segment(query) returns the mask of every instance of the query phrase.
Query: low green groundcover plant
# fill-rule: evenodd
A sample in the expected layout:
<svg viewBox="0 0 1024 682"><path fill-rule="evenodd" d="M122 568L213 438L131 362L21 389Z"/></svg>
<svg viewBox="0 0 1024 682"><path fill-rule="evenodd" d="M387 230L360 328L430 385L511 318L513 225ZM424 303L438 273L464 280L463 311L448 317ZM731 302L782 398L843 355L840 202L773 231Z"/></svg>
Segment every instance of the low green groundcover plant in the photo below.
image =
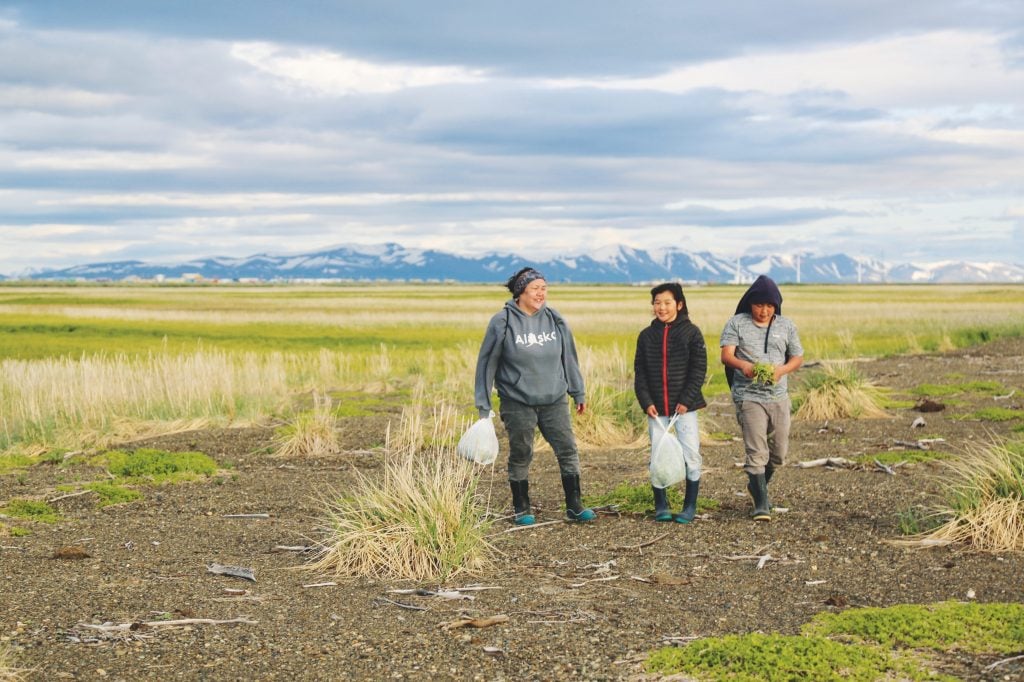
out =
<svg viewBox="0 0 1024 682"><path fill-rule="evenodd" d="M933 451L913 450L885 451L854 456L852 459L856 462L869 465L874 463L877 460L880 464L891 465L903 462L913 463L940 460L950 457L947 453Z"/></svg>
<svg viewBox="0 0 1024 682"><path fill-rule="evenodd" d="M996 422L1009 421L1020 419L1024 419L1024 410L999 407L987 407L963 416L962 418L975 420Z"/></svg>
<svg viewBox="0 0 1024 682"><path fill-rule="evenodd" d="M999 394L1008 391L1001 383L994 381L973 381L964 383L944 384L924 383L912 389L911 393L922 396L937 397L966 393Z"/></svg>
<svg viewBox="0 0 1024 682"><path fill-rule="evenodd" d="M102 507L133 502L144 497L141 492L112 483L106 482L95 482L86 485L86 488L96 493L99 499L99 506Z"/></svg>
<svg viewBox="0 0 1024 682"><path fill-rule="evenodd" d="M109 451L98 456L99 463L104 464L113 476L128 480L143 480L158 483L196 480L214 475L218 468L217 463L206 454L199 452L170 452L153 449L140 449L133 452Z"/></svg>
<svg viewBox="0 0 1024 682"><path fill-rule="evenodd" d="M16 498L0 509L0 513L11 518L17 518L46 523L56 523L62 519L59 512L46 502L42 500L36 500Z"/></svg>
<svg viewBox="0 0 1024 682"><path fill-rule="evenodd" d="M857 642L877 644L881 646L914 649L928 648L940 651L960 650L974 653L1007 654L1021 651L1024 647L1024 604L1010 603L977 603L944 602L930 605L905 604L886 608L858 608L835 613L824 612L817 615L801 629L806 636L841 637Z"/></svg>
<svg viewBox="0 0 1024 682"><path fill-rule="evenodd" d="M583 504L588 507L603 507L614 505L620 512L641 514L653 511L654 507L653 492L649 483L636 484L626 483L621 483L609 492L583 495ZM683 501L683 495L677 485L667 488L670 508L681 508ZM719 508L719 504L717 500L702 497L698 497L697 510L699 514Z"/></svg>
<svg viewBox="0 0 1024 682"><path fill-rule="evenodd" d="M926 670L918 660L909 655L896 655L875 646L848 645L818 636L793 636L753 633L744 635L732 635L698 640L681 647L664 647L648 655L645 665L648 672L668 675L681 673L696 679L709 682L781 682L793 680L813 680L817 682L854 681L871 682L882 679L921 680L951 680L955 679Z"/></svg>

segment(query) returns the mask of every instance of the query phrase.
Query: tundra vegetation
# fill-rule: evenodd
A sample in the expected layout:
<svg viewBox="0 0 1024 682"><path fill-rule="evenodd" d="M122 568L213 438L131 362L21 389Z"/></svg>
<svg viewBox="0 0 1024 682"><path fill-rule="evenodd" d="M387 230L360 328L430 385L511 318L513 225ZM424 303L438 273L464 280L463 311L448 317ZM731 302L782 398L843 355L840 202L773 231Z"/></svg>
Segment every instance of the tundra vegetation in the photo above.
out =
<svg viewBox="0 0 1024 682"><path fill-rule="evenodd" d="M330 458L340 452L345 417L364 414L396 416L381 437L382 468L357 472L357 484L342 491L322 490L324 539L310 568L340 576L434 580L482 571L490 565L495 504L481 495L476 470L453 453L458 436L477 416L472 401L476 353L485 325L507 298L500 286L422 285L251 286L0 286L0 475L15 475L30 467L82 463L105 471L103 479L81 483L105 505L130 504L141 496L138 486L223 479L218 463L201 453L111 449L127 441L209 427L274 426L278 439L266 455L282 458ZM884 390L858 377L851 360L963 348L1000 338L1024 336L1024 319L1005 314L1024 303L1024 285L899 286L787 286L785 311L799 323L809 367L792 378L797 419L886 417ZM632 394L633 339L651 319L646 287L576 286L552 284L550 301L572 324L588 386L588 410L574 425L581 445L602 448L646 447L646 421ZM1021 550L1022 453L1016 445L995 445L950 461L952 485L941 509L907 511L905 530L987 551ZM831 669L864 670L863 678L942 679L917 670L910 643L894 658L881 654L856 633L839 633L809 626L806 638L752 635L705 640L701 647L674 648L653 654L647 665L651 671L696 673L711 680L729 662L774 651L782 667L793 659ZM705 394L719 397L728 391L718 360L718 334L744 288L740 286L687 287L690 318L705 332L710 366ZM1008 391L1002 384L969 377L940 377L918 388L917 396L948 399L978 391L997 396ZM588 504L641 512L652 505L649 487L629 484L588 496ZM9 519L54 523L61 519L43 500L3 499L0 513ZM1019 409L995 407L963 415L964 419L1022 419ZM721 440L721 431L710 417L702 421L702 440ZM730 679L761 679L738 667ZM715 508L716 500L700 498L700 513ZM926 459L926 454L905 453L900 462ZM871 613L868 618L885 624L891 613ZM895 465L880 453L869 460Z"/></svg>

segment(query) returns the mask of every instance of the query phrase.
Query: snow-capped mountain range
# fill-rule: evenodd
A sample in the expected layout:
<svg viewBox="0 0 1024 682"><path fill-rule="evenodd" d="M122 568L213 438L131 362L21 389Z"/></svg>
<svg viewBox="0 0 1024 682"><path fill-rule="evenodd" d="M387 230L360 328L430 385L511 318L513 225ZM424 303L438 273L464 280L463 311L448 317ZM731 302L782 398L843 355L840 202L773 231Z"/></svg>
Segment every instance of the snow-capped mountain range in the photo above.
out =
<svg viewBox="0 0 1024 682"><path fill-rule="evenodd" d="M527 259L520 255L492 253L473 258L440 251L409 248L393 243L374 245L346 245L299 255L260 254L244 257L211 257L173 264L158 264L135 261L95 263L66 268L28 273L20 278L39 280L145 280L188 279L252 281L353 280L500 282L521 267L530 265L542 271L550 281L585 283L644 283L668 280L714 283L747 282L765 273L780 283L885 283L1024 282L1024 265L1004 263L939 262L890 264L874 259L855 258L844 254L818 255L810 254L726 258L706 252L690 253L672 249L651 252L623 246L601 249L591 253L540 260Z"/></svg>

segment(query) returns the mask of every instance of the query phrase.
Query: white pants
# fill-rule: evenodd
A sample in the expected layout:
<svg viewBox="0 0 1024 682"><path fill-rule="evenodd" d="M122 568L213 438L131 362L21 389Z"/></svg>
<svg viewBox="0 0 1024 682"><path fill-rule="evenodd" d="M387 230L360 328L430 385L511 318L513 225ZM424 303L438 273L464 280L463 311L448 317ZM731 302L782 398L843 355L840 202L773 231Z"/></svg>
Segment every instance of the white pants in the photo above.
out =
<svg viewBox="0 0 1024 682"><path fill-rule="evenodd" d="M696 411L689 411L676 419L674 426L675 435L682 447L686 469L686 480L695 481L700 480L702 460L699 449L699 438L698 417ZM656 418L647 417L652 446L663 433L671 418L660 416ZM655 423L655 419L661 422L661 426Z"/></svg>

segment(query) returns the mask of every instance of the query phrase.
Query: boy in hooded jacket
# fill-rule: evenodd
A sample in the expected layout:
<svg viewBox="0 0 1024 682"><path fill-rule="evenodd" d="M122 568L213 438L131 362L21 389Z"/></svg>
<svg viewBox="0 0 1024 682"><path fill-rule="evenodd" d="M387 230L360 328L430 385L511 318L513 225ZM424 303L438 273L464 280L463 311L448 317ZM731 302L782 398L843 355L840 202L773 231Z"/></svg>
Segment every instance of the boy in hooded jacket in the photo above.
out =
<svg viewBox="0 0 1024 682"><path fill-rule="evenodd" d="M682 511L674 516L670 513L667 489L652 486L655 504L655 522L674 521L688 524L695 518L701 471L697 410L707 406L701 390L707 370L707 354L705 342L699 328L690 321L686 301L680 283L664 283L650 289L654 320L638 335L634 363L634 387L638 402L647 415L652 445L673 414L678 416L675 423L675 435L682 447L686 470L685 493Z"/></svg>
<svg viewBox="0 0 1024 682"><path fill-rule="evenodd" d="M776 470L784 464L788 448L791 403L788 392L787 375L797 370L803 362L803 350L796 327L792 320L782 315L782 295L776 283L769 277L761 274L740 298L734 315L725 324L720 339L721 361L725 365L738 420L742 430L745 453L744 469L748 477L748 488L754 507L751 517L755 520L767 521L771 519L768 486ZM755 380L755 365L771 365L771 376L767 381Z"/></svg>

